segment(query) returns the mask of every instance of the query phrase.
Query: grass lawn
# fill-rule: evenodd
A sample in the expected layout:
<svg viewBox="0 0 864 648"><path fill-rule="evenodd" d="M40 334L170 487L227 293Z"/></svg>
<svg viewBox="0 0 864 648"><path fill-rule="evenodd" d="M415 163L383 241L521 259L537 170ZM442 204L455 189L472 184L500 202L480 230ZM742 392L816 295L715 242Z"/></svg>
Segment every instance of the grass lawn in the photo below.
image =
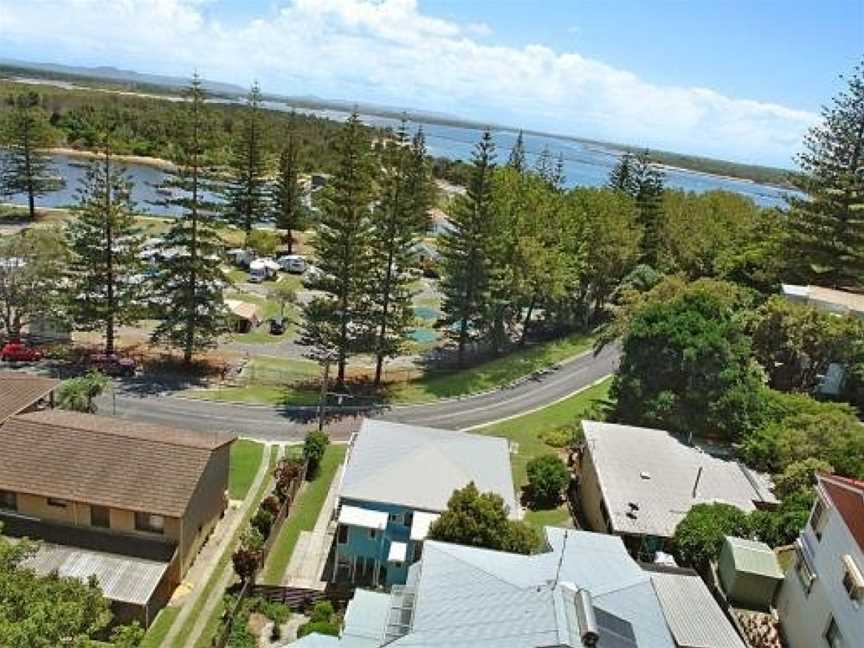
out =
<svg viewBox="0 0 864 648"><path fill-rule="evenodd" d="M301 390L286 386L257 384L253 385L189 391L184 393L184 397L215 401L267 405L314 405L318 403L320 393L316 390Z"/></svg>
<svg viewBox="0 0 864 648"><path fill-rule="evenodd" d="M583 352L592 346L594 339L591 335L572 335L562 339L515 351L508 355L465 370L444 374L432 374L393 387L390 393L390 400L399 403L410 403L430 401L441 398L457 396L480 392L502 386L522 377Z"/></svg>
<svg viewBox="0 0 864 648"><path fill-rule="evenodd" d="M288 566L292 554L301 531L311 531L314 527L319 514L325 501L333 479L344 458L347 449L346 445L328 445L319 472L315 479L307 484L296 503L295 508L282 527L260 577L259 582L267 584L279 584Z"/></svg>
<svg viewBox="0 0 864 648"><path fill-rule="evenodd" d="M158 614L154 622L149 628L143 640L139 645L139 648L164 648L163 644L164 639L182 608L179 606L169 606L162 609Z"/></svg>
<svg viewBox="0 0 864 648"><path fill-rule="evenodd" d="M261 463L264 448L263 444L247 439L239 439L232 444L230 455L229 490L230 499L241 499L245 498Z"/></svg>
<svg viewBox="0 0 864 648"><path fill-rule="evenodd" d="M477 430L481 434L505 437L518 447L517 452L511 456L514 484L520 490L527 482L526 465L532 458L557 451L546 443L539 436L544 431L553 430L565 424L578 424L585 412L597 401L607 399L612 380L608 378L602 382L560 402L529 414ZM539 528L545 525L557 525L569 521L570 515L565 505L555 509L537 510L526 510L525 522Z"/></svg>

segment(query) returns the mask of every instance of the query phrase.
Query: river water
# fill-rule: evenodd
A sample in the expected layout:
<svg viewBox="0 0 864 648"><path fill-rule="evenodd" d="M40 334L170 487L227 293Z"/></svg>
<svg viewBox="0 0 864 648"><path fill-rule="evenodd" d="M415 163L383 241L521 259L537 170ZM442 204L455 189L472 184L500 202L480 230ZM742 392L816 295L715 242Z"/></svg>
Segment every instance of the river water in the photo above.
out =
<svg viewBox="0 0 864 648"><path fill-rule="evenodd" d="M610 171L617 161L620 153L601 145L554 137L525 134L524 141L529 164L533 164L546 146L555 158L562 153L564 158L564 169L567 187L605 185ZM784 190L778 187L747 181L678 169L665 168L666 186L696 192L720 189L739 193L752 199L758 204L766 207L783 205ZM479 129L427 123L422 123L430 155L470 161L472 149L481 136ZM163 198L156 190L164 175L160 169L142 164L125 164L128 174L134 182L132 197L138 211L161 215L177 215L178 209L153 204ZM75 203L78 184L85 172L83 159L58 154L53 156L57 172L65 181L65 187L41 197L37 203L44 207L65 207ZM493 134L500 164L505 162L518 133L508 130L495 130ZM374 115L360 115L365 123L382 127L396 127L399 120ZM334 110L307 110L317 115L341 121L347 118L348 113ZM25 195L16 195L4 200L22 204L26 202ZM287 110L284 105L267 102L269 108ZM412 131L418 125L411 122Z"/></svg>

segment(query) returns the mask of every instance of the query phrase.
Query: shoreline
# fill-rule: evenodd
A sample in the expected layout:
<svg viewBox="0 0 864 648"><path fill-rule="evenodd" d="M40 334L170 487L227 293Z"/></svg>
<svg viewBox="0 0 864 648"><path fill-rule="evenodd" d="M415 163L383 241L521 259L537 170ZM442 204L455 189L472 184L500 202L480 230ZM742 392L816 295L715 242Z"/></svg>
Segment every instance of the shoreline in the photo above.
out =
<svg viewBox="0 0 864 648"><path fill-rule="evenodd" d="M171 161L161 158L134 155L112 154L112 158L118 162L152 167L165 171L171 171L176 169L176 165ZM100 153L94 151L78 149L66 147L53 147L45 150L50 154L92 160L100 157Z"/></svg>

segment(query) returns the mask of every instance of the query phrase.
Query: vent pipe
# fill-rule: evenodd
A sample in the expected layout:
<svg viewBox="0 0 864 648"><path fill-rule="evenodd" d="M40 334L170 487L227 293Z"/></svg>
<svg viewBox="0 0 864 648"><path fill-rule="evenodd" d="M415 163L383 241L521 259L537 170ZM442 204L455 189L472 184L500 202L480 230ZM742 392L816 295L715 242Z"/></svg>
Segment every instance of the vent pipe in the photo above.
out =
<svg viewBox="0 0 864 648"><path fill-rule="evenodd" d="M575 593L574 600L582 645L588 648L592 648L598 645L599 638L599 630L594 611L591 594L587 589L580 589Z"/></svg>

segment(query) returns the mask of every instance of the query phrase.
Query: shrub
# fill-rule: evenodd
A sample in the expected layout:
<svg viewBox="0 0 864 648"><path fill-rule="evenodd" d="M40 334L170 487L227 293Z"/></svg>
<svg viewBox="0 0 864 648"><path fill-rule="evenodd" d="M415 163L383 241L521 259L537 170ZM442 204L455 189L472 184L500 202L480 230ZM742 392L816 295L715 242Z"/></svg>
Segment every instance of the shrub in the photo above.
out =
<svg viewBox="0 0 864 648"><path fill-rule="evenodd" d="M291 485L294 480L301 474L303 465L303 460L298 457L291 456L280 460L274 472L275 485L274 492L280 501L284 502L288 499Z"/></svg>
<svg viewBox="0 0 864 648"><path fill-rule="evenodd" d="M339 636L339 625L334 622L310 622L302 625L298 628L297 635L298 639L303 637L309 634L316 633L324 635L335 636Z"/></svg>
<svg viewBox="0 0 864 648"><path fill-rule="evenodd" d="M532 500L538 504L557 504L560 500L561 494L566 488L570 480L570 475L565 465L556 454L547 454L533 459L527 463L528 489Z"/></svg>
<svg viewBox="0 0 864 648"><path fill-rule="evenodd" d="M303 457L308 463L308 476L310 477L316 474L322 458L330 439L323 432L311 431L305 437L303 449Z"/></svg>
<svg viewBox="0 0 864 648"><path fill-rule="evenodd" d="M281 505L280 501L278 497L274 495L270 495L261 502L261 509L265 510L270 512L274 517L278 515Z"/></svg>
<svg viewBox="0 0 864 648"><path fill-rule="evenodd" d="M327 600L315 602L310 618L310 621L315 622L323 622L331 620L335 613L332 603Z"/></svg>
<svg viewBox="0 0 864 648"><path fill-rule="evenodd" d="M833 473L834 469L830 464L817 458L812 457L788 464L782 473L774 476L774 493L779 499L784 499L793 494L803 491L808 491L816 482L816 472Z"/></svg>
<svg viewBox="0 0 864 648"><path fill-rule="evenodd" d="M264 542L262 534L254 527L250 527L243 535L239 546L232 556L232 561L235 572L241 580L246 581L252 578L257 571L262 559L262 550Z"/></svg>
<svg viewBox="0 0 864 648"><path fill-rule="evenodd" d="M748 516L734 505L719 504L699 504L693 507L675 529L673 541L675 559L681 564L704 572L718 556L725 536L749 537Z"/></svg>
<svg viewBox="0 0 864 648"><path fill-rule="evenodd" d="M252 526L256 528L265 538L269 536L271 530L275 519L274 515L270 511L260 507L251 521Z"/></svg>
<svg viewBox="0 0 864 648"><path fill-rule="evenodd" d="M566 424L555 428L542 430L538 435L541 440L548 445L554 448L562 448L572 445L578 438L578 429L576 425L572 424Z"/></svg>

